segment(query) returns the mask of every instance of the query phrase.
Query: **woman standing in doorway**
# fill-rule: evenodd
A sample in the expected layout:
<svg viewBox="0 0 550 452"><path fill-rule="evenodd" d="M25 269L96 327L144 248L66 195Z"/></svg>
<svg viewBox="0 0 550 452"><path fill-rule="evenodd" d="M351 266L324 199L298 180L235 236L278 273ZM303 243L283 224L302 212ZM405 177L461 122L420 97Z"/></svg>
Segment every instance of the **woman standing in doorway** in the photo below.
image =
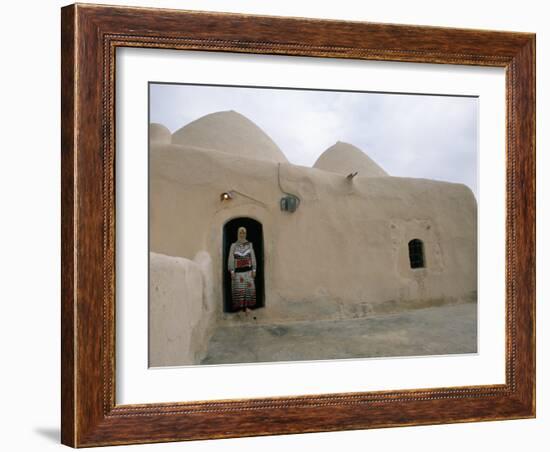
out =
<svg viewBox="0 0 550 452"><path fill-rule="evenodd" d="M228 262L228 269L231 275L232 287L232 307L234 311L241 310L246 311L256 305L256 292L254 279L256 275L256 259L252 243L246 240L247 232L246 227L238 227L237 241L231 244L229 251Z"/></svg>

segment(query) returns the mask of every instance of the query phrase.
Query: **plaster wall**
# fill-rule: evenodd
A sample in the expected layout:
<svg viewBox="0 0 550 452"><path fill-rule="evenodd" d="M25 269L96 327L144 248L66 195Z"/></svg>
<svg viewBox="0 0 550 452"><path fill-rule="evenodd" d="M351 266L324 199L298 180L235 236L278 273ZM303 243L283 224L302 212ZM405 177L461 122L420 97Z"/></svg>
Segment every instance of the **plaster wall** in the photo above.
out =
<svg viewBox="0 0 550 452"><path fill-rule="evenodd" d="M150 170L150 244L152 252L189 258L200 252L206 252L212 259L213 301L217 318L239 321L238 316L222 314L222 229L227 220L241 216L251 217L262 223L264 231L265 276L266 301L264 309L255 310L257 321L279 321L353 318L419 307L476 300L477 274L477 226L476 201L471 191L464 185L428 180L391 177L356 177L350 180L341 174L283 163L256 159L196 147L157 143L151 145ZM414 237L424 241L426 268L410 269L407 243ZM284 191L297 195L301 201L296 213L282 212L278 204ZM220 193L233 190L233 199L221 202Z"/></svg>
<svg viewBox="0 0 550 452"><path fill-rule="evenodd" d="M150 253L150 298L149 321L149 365L153 367L199 363L206 354L208 341L213 331L215 316L211 288L211 261L206 253L199 253L194 260L155 253Z"/></svg>

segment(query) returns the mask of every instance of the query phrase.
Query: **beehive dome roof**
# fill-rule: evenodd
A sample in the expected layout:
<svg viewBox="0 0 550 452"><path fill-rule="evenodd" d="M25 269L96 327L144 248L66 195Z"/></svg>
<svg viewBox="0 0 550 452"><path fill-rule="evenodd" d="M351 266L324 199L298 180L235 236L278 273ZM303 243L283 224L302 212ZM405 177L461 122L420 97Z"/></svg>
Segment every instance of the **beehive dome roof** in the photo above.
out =
<svg viewBox="0 0 550 452"><path fill-rule="evenodd" d="M169 129L162 125L157 123L151 123L149 126L149 139L151 143L164 143L168 144L171 143L171 133Z"/></svg>
<svg viewBox="0 0 550 452"><path fill-rule="evenodd" d="M172 135L172 144L192 146L224 152L246 157L277 162L287 162L285 155L275 143L263 130L250 120L241 114L232 110L208 114L182 127Z"/></svg>
<svg viewBox="0 0 550 452"><path fill-rule="evenodd" d="M368 177L378 177L389 176L386 172L364 152L351 144L339 141L324 151L315 163L313 167L318 169L347 175L353 172L357 171L359 176Z"/></svg>

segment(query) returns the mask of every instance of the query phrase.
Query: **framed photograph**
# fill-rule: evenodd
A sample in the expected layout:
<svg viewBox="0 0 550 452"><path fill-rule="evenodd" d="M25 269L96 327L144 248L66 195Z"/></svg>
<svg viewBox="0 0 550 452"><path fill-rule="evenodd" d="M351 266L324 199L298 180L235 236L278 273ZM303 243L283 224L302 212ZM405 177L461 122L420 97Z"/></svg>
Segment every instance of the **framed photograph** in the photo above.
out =
<svg viewBox="0 0 550 452"><path fill-rule="evenodd" d="M535 417L535 35L521 33L75 4L62 9L62 443L79 447L524 418Z"/></svg>

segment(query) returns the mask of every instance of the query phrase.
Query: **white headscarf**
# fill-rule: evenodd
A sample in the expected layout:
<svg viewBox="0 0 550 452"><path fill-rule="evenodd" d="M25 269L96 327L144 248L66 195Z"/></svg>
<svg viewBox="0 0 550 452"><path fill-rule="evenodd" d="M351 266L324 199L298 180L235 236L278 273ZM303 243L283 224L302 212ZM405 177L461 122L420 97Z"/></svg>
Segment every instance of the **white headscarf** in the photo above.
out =
<svg viewBox="0 0 550 452"><path fill-rule="evenodd" d="M246 243L246 235L247 231L246 228L241 226L241 227L238 228L237 237L237 242L242 244ZM243 239L240 238L240 232L243 231L244 231L245 235L245 238Z"/></svg>

